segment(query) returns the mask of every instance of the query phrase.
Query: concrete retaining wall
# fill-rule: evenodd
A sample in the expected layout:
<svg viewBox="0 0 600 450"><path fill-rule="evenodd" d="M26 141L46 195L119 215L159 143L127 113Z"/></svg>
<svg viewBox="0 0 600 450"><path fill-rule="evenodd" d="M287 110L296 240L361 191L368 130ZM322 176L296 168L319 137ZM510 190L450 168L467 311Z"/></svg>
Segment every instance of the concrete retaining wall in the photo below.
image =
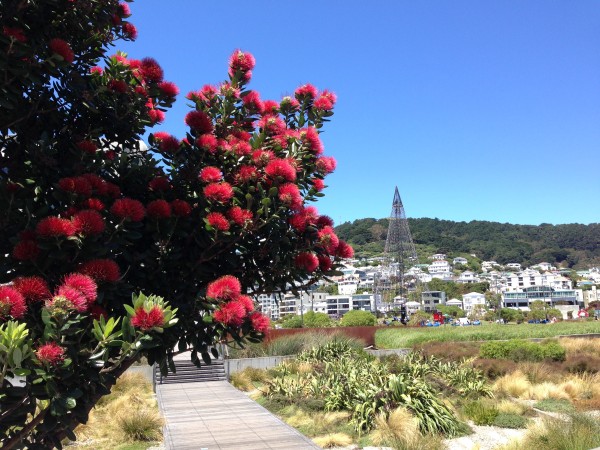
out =
<svg viewBox="0 0 600 450"><path fill-rule="evenodd" d="M228 376L233 373L240 372L249 367L260 369L268 369L276 366L286 360L295 358L295 355L290 355L288 356L275 356L254 358L234 359L229 359L224 361L225 369Z"/></svg>

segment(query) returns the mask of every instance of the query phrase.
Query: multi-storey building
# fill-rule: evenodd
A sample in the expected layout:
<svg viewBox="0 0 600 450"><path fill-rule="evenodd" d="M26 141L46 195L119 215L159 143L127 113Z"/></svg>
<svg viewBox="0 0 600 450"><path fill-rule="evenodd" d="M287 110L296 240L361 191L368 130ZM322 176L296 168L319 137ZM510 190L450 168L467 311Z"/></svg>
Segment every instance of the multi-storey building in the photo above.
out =
<svg viewBox="0 0 600 450"><path fill-rule="evenodd" d="M434 311L441 305L446 305L446 293L442 291L424 291L422 294L422 306L424 310L428 312L430 311Z"/></svg>

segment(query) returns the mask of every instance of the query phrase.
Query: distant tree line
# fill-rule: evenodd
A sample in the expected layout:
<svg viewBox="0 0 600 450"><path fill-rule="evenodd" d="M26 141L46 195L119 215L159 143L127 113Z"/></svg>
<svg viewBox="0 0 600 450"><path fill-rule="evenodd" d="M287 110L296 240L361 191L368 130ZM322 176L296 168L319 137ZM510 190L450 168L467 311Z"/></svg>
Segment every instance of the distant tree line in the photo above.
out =
<svg viewBox="0 0 600 450"><path fill-rule="evenodd" d="M600 263L600 223L586 225L580 224L571 224L555 225L550 224L532 225L520 225L483 221L459 222L426 218L408 219L411 232L421 262L427 262L424 258L433 253L445 253L450 256L462 254L475 254L479 260L494 260L501 264L516 262L526 266L545 261L563 267L577 268ZM388 229L388 219L365 218L342 224L335 228L338 236L352 244L358 256L373 256L383 252Z"/></svg>

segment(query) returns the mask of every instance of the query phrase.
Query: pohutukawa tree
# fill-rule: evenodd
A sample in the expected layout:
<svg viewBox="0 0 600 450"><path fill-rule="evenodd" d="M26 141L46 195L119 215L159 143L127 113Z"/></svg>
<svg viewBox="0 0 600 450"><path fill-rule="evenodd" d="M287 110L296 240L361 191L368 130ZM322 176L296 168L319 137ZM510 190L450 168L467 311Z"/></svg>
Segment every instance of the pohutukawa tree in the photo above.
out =
<svg viewBox="0 0 600 450"><path fill-rule="evenodd" d="M332 114L336 95L305 84L279 102L261 99L258 92L247 89L255 62L251 54L238 50L230 57L228 79L219 85L207 85L186 96L193 106L184 119L189 129L182 139L161 130L150 135L150 149L138 144L146 129L160 123L179 92L175 84L164 80L162 67L152 58L136 60L119 53L109 56L108 48L118 39L133 40L138 32L129 21L129 5L112 0L3 0L0 5L0 212L0 435L4 449L60 447L62 437L74 438L73 427L86 421L91 408L133 361L144 355L166 372L175 353L190 350L194 363L209 362L214 343L225 338L240 342L260 339L270 324L257 309L250 295L279 289L300 288L335 271L341 258L352 256L352 249L334 234L332 221L307 204L322 196L324 177L335 169L335 160L324 155L319 130Z"/></svg>

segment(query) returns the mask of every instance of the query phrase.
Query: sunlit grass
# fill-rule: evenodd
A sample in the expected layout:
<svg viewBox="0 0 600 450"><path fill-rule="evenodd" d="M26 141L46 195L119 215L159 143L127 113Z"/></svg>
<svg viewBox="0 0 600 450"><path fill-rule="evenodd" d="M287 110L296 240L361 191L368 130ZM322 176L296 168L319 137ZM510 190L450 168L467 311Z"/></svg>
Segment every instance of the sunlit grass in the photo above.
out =
<svg viewBox="0 0 600 450"><path fill-rule="evenodd" d="M457 327L448 326L434 327L409 327L381 329L377 331L375 336L377 348L402 348L411 347L417 344L434 341L466 341L541 338L555 337L561 335L566 335L600 333L600 321L590 321L588 322L563 322L552 324L522 324L516 325L486 324L479 326Z"/></svg>

